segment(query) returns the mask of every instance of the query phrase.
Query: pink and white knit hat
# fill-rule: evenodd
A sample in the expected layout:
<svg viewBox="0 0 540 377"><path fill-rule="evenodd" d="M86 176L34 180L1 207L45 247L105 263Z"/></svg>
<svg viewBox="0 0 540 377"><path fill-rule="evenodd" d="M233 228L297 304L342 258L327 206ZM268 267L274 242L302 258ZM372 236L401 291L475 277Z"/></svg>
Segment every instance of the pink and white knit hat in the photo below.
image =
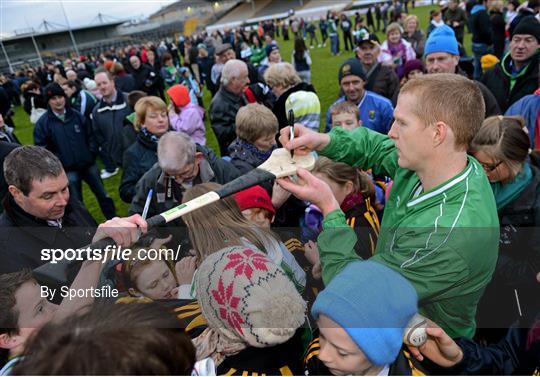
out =
<svg viewBox="0 0 540 377"><path fill-rule="evenodd" d="M247 248L243 246L235 246L223 249L207 257L197 270L196 277L197 296L202 312L210 327L219 332L232 341L240 341L255 347L266 347L284 343L291 338L305 320L306 304L287 275L264 253L254 248Z"/></svg>

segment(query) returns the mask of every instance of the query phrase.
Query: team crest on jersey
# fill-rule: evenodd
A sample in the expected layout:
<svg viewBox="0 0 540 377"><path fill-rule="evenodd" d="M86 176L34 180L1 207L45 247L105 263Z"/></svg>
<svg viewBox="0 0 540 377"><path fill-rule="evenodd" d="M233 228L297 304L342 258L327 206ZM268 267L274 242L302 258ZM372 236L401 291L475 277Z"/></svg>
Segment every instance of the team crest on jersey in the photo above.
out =
<svg viewBox="0 0 540 377"><path fill-rule="evenodd" d="M370 120L374 120L375 118L375 114L376 114L375 110L369 110L369 111L368 115Z"/></svg>

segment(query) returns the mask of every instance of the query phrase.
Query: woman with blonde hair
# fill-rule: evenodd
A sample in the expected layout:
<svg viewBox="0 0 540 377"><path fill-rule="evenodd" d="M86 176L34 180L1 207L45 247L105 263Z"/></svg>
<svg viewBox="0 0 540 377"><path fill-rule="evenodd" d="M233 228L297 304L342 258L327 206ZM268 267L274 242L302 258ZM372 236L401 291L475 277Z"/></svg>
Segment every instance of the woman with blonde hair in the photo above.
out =
<svg viewBox="0 0 540 377"><path fill-rule="evenodd" d="M120 196L125 202L130 204L135 194L135 187L138 181L157 161L157 145L159 138L169 130L169 122L167 106L161 98L154 96L147 96L138 100L135 106L136 119L134 124L135 128L138 132L136 142L131 145L124 153L123 164L124 169L119 190Z"/></svg>
<svg viewBox="0 0 540 377"><path fill-rule="evenodd" d="M540 169L529 160L529 138L522 118L513 116L494 116L486 119L470 145L469 152L481 163L490 182L496 201L501 229L499 255L492 281L488 286L479 306L479 328L508 328L518 317L517 313L538 313L540 292L539 286L540 278L540 233L538 229L540 222Z"/></svg>
<svg viewBox="0 0 540 377"><path fill-rule="evenodd" d="M403 23L404 31L403 35L403 39L409 42L416 53L416 57L420 59L423 57L424 47L426 40L424 33L420 30L419 25L418 17L415 15L410 15L405 18Z"/></svg>
<svg viewBox="0 0 540 377"><path fill-rule="evenodd" d="M284 62L271 65L264 74L264 79L273 92L277 99L274 104L272 111L277 116L280 130L288 125L288 115L286 111L286 102L290 95L296 92L302 91L311 92L315 92L314 87L310 84L303 82L292 64Z"/></svg>
<svg viewBox="0 0 540 377"><path fill-rule="evenodd" d="M225 247L240 245L256 248L266 253L272 261L282 268L300 292L304 289L306 282L306 275L286 246L268 229L256 227L253 223L245 219L238 205L233 197L227 197L183 216L183 220L187 226L190 240L197 259L196 263L197 267L210 255ZM211 182L197 185L186 191L183 197L183 203L196 198L210 191L218 189L221 185Z"/></svg>

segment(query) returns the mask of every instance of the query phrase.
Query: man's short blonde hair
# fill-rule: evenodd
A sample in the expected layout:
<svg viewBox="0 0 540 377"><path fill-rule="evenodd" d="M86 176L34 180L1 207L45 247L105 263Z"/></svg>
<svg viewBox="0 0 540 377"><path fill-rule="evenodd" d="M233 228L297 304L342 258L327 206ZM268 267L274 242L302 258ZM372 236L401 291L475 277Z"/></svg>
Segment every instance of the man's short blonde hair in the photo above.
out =
<svg viewBox="0 0 540 377"><path fill-rule="evenodd" d="M276 116L266 106L254 103L240 108L236 116L236 133L239 138L244 140L249 143L253 144L257 139L277 134L279 126Z"/></svg>
<svg viewBox="0 0 540 377"><path fill-rule="evenodd" d="M287 88L295 86L302 82L301 78L298 75L293 65L285 62L280 62L282 63L273 64L267 69L264 75L264 78L267 84L271 87L280 86L284 88Z"/></svg>
<svg viewBox="0 0 540 377"><path fill-rule="evenodd" d="M411 94L415 99L416 103L410 110L423 121L426 126L439 122L443 122L448 125L455 135L455 147L459 150L466 150L481 126L484 119L485 107L482 92L474 82L460 75L443 73L437 74L424 75L409 81L401 88L400 95Z"/></svg>
<svg viewBox="0 0 540 377"><path fill-rule="evenodd" d="M136 117L134 126L138 131L145 122L147 112L151 109L155 111L167 111L167 106L165 102L161 98L154 96L141 97L136 103L135 108Z"/></svg>

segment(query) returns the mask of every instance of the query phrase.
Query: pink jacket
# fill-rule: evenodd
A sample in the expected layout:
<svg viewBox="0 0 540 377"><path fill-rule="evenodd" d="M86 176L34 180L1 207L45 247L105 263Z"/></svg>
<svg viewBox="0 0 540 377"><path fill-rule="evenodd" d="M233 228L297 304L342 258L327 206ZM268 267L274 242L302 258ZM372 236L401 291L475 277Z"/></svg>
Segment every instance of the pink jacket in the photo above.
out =
<svg viewBox="0 0 540 377"><path fill-rule="evenodd" d="M176 114L172 109L169 113L169 118L171 127L173 130L183 132L191 136L195 142L201 145L206 145L205 130L205 126L203 121L204 109L196 104L191 103L180 109L180 113Z"/></svg>

